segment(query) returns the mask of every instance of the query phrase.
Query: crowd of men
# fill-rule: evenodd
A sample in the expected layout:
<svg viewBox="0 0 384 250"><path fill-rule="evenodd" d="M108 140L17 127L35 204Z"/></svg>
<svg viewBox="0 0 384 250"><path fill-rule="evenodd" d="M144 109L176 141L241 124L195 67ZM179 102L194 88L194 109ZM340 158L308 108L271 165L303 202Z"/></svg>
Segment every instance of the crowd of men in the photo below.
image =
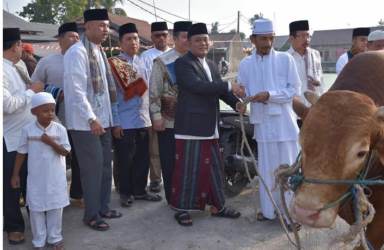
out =
<svg viewBox="0 0 384 250"><path fill-rule="evenodd" d="M291 46L288 52L275 51L272 47L275 35L272 21L260 18L254 22L250 38L256 49L240 62L237 81L223 81L216 64L206 58L210 41L205 23L175 22L173 29L174 48L168 48L168 28L166 22L156 22L151 24L151 36L154 47L140 54L140 31L133 22L122 25L119 29L120 54L107 58L101 46L109 34L108 12L104 8L84 11L85 33L80 37L75 23L65 23L57 30L61 53L48 56L39 61L30 78L24 62L20 60L23 48L18 28L3 28L3 65L4 74L3 87L4 127L3 145L4 163L4 228L12 245L24 242L24 221L20 208L19 197L22 192L30 209L34 248L41 249L48 243L56 249L63 249L61 217L63 207L69 205L66 200L53 206L47 198L67 196L66 190L50 189L58 181L52 161L39 161L40 165L46 165L50 171L43 175L32 175L37 164L29 164L48 152L63 158L71 148L70 164L72 171L70 197L84 206L83 223L93 230L104 231L110 227L106 220L120 218L122 213L109 207L112 183L112 148L115 154L114 163L117 172L116 185L122 207L131 207L136 199L157 203L163 199L158 193L163 179L166 203L176 211L175 218L182 227L194 224L189 211L202 210L208 205L212 216L236 219L241 215L236 209L226 206L223 190L223 166L218 142L219 100L223 100L235 110L244 114L246 107L240 99L246 96L251 97L250 121L254 125L254 137L257 142L259 170L269 190L260 185L260 212L256 215L259 221L275 219L276 214L267 194L274 186L274 171L281 164L292 164L299 151L298 138L299 128L292 107L292 99L297 96L303 99L303 91L310 90L322 95L324 91L320 53L309 47L310 37L308 20L295 21L289 24ZM355 55L366 50L367 44L372 50L383 49L383 31L375 31L368 35L369 28L354 29L352 47L338 64L338 69ZM39 117L39 107L53 106L58 123ZM47 183L37 188L25 188L26 178L29 183ZM29 131L21 132L24 127L30 128L32 122L34 134L29 136ZM29 156L28 163L18 160L20 154ZM42 200L46 206L36 207L32 205ZM272 192L276 202L280 200L276 192ZM50 96L35 94L40 92L48 92ZM286 197L288 202L292 194L287 192ZM27 143L34 143L32 148L26 147ZM64 127L68 134L59 133ZM41 149L37 154L33 147ZM58 164L56 168L65 167Z"/></svg>

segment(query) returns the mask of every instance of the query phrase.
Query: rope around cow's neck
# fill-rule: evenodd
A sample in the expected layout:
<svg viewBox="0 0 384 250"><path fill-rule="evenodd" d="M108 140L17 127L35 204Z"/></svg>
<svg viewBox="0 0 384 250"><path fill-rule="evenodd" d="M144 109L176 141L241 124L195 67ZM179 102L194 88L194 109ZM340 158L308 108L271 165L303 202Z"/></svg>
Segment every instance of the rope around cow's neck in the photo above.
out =
<svg viewBox="0 0 384 250"><path fill-rule="evenodd" d="M277 213L280 223L282 226L288 239L298 250L302 249L299 236L297 229L294 225L292 218L290 217L288 209L285 200L284 195L284 191L282 195L281 193L283 205L286 215L286 216L291 224L292 229L295 236L295 241L290 237L289 232L285 223L283 217L282 213L274 200L272 195L264 180L259 173L255 157L249 144L246 134L244 124L244 116L240 112L240 122L242 135L241 150L240 148L242 159L245 159L244 152L244 144L251 156L252 162L255 168L255 170L261 183L264 187L267 192L267 194ZM245 168L247 176L250 182L252 181L249 172L248 166L245 160L243 160L243 164ZM244 99L244 105L247 105L251 99Z"/></svg>

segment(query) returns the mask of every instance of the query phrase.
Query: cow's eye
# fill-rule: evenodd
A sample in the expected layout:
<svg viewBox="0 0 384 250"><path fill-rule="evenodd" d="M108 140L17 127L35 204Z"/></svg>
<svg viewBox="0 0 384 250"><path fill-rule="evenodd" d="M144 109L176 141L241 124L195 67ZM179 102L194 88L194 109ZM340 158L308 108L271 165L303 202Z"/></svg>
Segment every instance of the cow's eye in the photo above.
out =
<svg viewBox="0 0 384 250"><path fill-rule="evenodd" d="M357 153L357 157L359 158L363 158L367 153L367 151L361 151Z"/></svg>

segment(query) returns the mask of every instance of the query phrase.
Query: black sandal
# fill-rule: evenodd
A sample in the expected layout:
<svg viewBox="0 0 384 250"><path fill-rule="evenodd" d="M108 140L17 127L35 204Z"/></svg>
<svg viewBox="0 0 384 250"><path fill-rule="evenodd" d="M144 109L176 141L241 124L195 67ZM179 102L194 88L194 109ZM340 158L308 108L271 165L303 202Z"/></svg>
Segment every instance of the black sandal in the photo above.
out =
<svg viewBox="0 0 384 250"><path fill-rule="evenodd" d="M241 215L241 213L231 208L225 207L219 212L213 213L211 213L212 216L219 217L235 219L240 217Z"/></svg>
<svg viewBox="0 0 384 250"><path fill-rule="evenodd" d="M105 222L106 221L100 220L91 220L87 222L84 222L85 224L86 225L92 229L98 231L107 231L110 227L108 226L110 225Z"/></svg>
<svg viewBox="0 0 384 250"><path fill-rule="evenodd" d="M177 222L182 226L192 226L193 223L191 217L189 213L185 211L179 211L181 212L177 212L174 216Z"/></svg>
<svg viewBox="0 0 384 250"><path fill-rule="evenodd" d="M103 214L100 213L100 215L102 218L111 219L118 218L122 217L122 214L119 212L115 210L109 210L107 213Z"/></svg>
<svg viewBox="0 0 384 250"><path fill-rule="evenodd" d="M256 216L256 220L259 221L269 221L272 219L268 219L268 218L264 216L262 212L258 212Z"/></svg>
<svg viewBox="0 0 384 250"><path fill-rule="evenodd" d="M134 196L135 200L141 200L154 202L158 202L162 200L162 197L160 195L147 193L143 195L140 195Z"/></svg>
<svg viewBox="0 0 384 250"><path fill-rule="evenodd" d="M296 231L300 231L301 229L301 224L293 222L295 223L291 224L288 224L287 221L284 220L284 221L289 232L293 232L295 230L293 230L295 227Z"/></svg>

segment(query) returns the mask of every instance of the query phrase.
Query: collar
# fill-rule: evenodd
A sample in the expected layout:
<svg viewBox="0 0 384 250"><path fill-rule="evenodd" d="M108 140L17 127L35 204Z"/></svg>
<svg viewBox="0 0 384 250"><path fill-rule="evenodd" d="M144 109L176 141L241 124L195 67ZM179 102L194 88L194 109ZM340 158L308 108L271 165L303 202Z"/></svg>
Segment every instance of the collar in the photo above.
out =
<svg viewBox="0 0 384 250"><path fill-rule="evenodd" d="M53 122L51 121L49 125L45 128L36 120L36 126L41 130L44 132L45 132L50 128L52 127Z"/></svg>
<svg viewBox="0 0 384 250"><path fill-rule="evenodd" d="M119 55L119 57L120 57L125 60L129 63L131 63L131 65L137 56L138 55L129 56L131 55L129 55L125 52L121 51Z"/></svg>
<svg viewBox="0 0 384 250"><path fill-rule="evenodd" d="M5 58L3 58L3 62L11 66L14 66L13 62Z"/></svg>

